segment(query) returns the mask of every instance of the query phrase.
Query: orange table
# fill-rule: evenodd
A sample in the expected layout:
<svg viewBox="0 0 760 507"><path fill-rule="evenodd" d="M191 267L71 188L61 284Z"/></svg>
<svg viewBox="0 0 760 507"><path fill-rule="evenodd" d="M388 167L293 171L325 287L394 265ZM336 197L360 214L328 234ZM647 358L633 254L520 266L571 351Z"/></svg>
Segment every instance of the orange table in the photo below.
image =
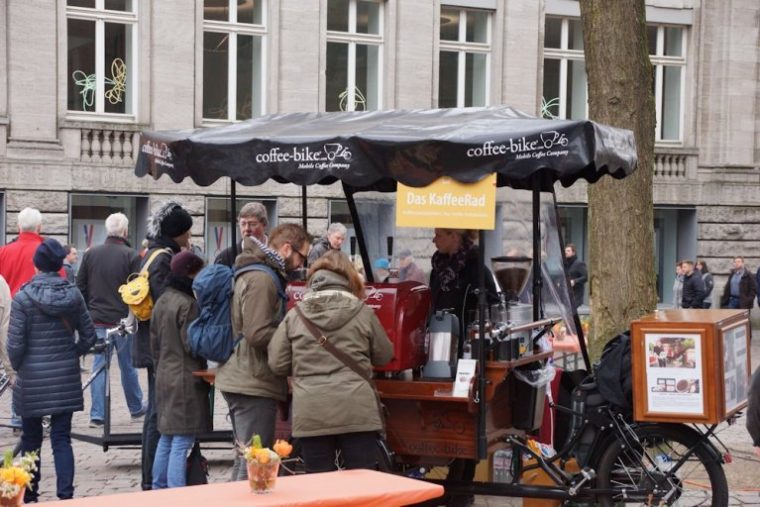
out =
<svg viewBox="0 0 760 507"><path fill-rule="evenodd" d="M279 477L273 493L263 495L251 494L247 481L230 482L170 489L78 498L65 502L66 507L93 507L97 506L120 507L161 507L179 505L186 507L200 506L207 507L218 505L228 507L243 506L247 507L274 506L306 507L310 506L331 507L351 507L358 506L387 507L407 505L439 497L445 493L442 486L400 476L368 470L350 470L335 472ZM39 506L61 506L59 502L42 502Z"/></svg>

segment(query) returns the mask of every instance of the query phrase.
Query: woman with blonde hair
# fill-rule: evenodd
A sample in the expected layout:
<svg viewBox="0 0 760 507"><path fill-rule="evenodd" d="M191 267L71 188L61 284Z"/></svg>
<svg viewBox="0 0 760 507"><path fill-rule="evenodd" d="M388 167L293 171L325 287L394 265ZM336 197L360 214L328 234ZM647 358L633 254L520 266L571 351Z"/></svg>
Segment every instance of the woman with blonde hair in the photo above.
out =
<svg viewBox="0 0 760 507"><path fill-rule="evenodd" d="M371 379L372 367L386 364L393 356L392 345L373 310L363 303L364 287L362 279L347 256L339 251L330 251L314 262L308 273L307 290L302 300L287 315L276 331L268 347L268 363L274 374L292 376L293 404L292 435L300 440L306 471L312 473L336 470L335 453L340 450L344 469L375 468L377 463L377 435L384 427ZM319 334L329 343L321 343Z"/></svg>

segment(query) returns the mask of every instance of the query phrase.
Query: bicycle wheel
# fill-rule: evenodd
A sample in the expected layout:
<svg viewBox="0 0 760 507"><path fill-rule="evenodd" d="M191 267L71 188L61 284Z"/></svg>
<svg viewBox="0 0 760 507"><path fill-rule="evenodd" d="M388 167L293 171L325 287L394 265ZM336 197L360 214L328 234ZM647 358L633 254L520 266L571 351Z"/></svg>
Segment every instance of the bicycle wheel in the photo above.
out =
<svg viewBox="0 0 760 507"><path fill-rule="evenodd" d="M602 454L597 467L597 488L618 490L617 494L598 496L599 504L608 507L620 504L723 507L728 505L728 487L722 464L708 448L705 443L700 443L678 469L672 472L677 463L697 442L693 433L685 426L653 424L635 429L640 441L639 446L625 447L620 440L615 440ZM635 492L643 490L646 494Z"/></svg>

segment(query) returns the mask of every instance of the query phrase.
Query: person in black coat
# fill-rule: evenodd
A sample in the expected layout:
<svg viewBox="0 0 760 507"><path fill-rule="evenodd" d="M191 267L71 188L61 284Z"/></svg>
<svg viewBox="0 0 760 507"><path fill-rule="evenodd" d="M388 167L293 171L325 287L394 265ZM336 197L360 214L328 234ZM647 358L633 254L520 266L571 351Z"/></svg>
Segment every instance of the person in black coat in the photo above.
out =
<svg viewBox="0 0 760 507"><path fill-rule="evenodd" d="M576 248L574 244L570 243L565 247L565 268L571 288L572 303L575 310L583 303L585 283L587 282L588 276L587 267L585 263L578 258Z"/></svg>
<svg viewBox="0 0 760 507"><path fill-rule="evenodd" d="M489 304L498 303L498 296L492 274L486 267L478 265L478 247L474 242L472 231L457 229L436 228L433 240L437 250L432 258L432 270L430 276L430 285L433 310L449 310L457 316L460 322L459 353L461 357L467 327L476 314L478 299L477 295L479 267L485 271L485 281L486 299ZM476 461L465 459L455 459L449 467L448 479L470 481L474 476ZM448 505L468 505L472 495L453 497Z"/></svg>
<svg viewBox="0 0 760 507"><path fill-rule="evenodd" d="M191 235L192 218L182 206L175 202L168 202L159 208L150 218L148 224L149 246L142 262L144 267L155 251L161 250L165 252L157 255L148 267L150 292L154 305L166 288L170 272L170 263L173 256L183 248L188 248ZM140 322L133 343L132 356L133 366L140 368L147 368L148 378L148 406L143 425L141 462L142 466L142 490L151 490L153 481L152 471L156 448L160 437L157 427L157 416L155 410L155 373L150 342L150 320Z"/></svg>
<svg viewBox="0 0 760 507"><path fill-rule="evenodd" d="M70 437L73 412L83 410L83 398L79 358L91 348L96 340L96 332L82 296L76 287L58 274L66 253L58 241L49 238L43 241L36 250L33 259L37 274L17 292L12 302L8 336L7 351L12 366L16 373L16 380L13 389L13 407L22 419L21 453L39 451L43 440L42 417L51 415L50 437L56 473L57 495L60 500L74 497L74 459ZM39 462L31 486L26 489L24 499L26 503L36 502L39 494L40 469ZM79 341L75 340L74 331L79 332Z"/></svg>
<svg viewBox="0 0 760 507"><path fill-rule="evenodd" d="M694 263L690 260L683 260L682 267L684 277L682 293L682 308L687 309L703 309L703 304L705 291L702 276L700 272L694 269Z"/></svg>
<svg viewBox="0 0 760 507"><path fill-rule="evenodd" d="M740 309L752 309L757 292L757 287L755 279L745 267L743 257L738 256L734 258L734 268L731 273L726 282L721 300L721 308Z"/></svg>

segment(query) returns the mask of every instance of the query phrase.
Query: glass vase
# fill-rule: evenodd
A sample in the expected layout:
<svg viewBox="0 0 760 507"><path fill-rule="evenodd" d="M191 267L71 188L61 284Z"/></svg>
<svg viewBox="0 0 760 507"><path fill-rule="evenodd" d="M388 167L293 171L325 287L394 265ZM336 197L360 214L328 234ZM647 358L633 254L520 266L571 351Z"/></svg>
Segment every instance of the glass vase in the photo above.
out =
<svg viewBox="0 0 760 507"><path fill-rule="evenodd" d="M247 470L250 488L253 493L260 494L266 494L271 492L275 485L280 463L279 461L270 461L269 463L263 464L256 461L249 461L247 464Z"/></svg>

